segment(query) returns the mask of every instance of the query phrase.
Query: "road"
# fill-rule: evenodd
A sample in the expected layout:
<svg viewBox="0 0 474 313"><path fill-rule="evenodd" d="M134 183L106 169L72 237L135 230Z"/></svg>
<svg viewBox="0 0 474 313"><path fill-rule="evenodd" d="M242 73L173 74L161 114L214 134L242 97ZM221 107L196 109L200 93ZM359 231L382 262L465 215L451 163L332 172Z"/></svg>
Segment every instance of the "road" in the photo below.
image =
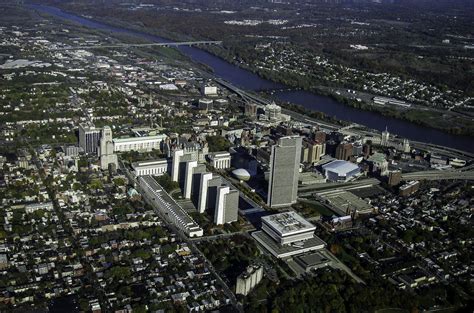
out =
<svg viewBox="0 0 474 313"><path fill-rule="evenodd" d="M232 237L238 235L243 235L249 238L251 238L248 234L247 230L241 230L241 231L230 233L221 234L206 236L194 238L191 238L190 240L196 243L202 242L205 241L210 241L219 239Z"/></svg>
<svg viewBox="0 0 474 313"><path fill-rule="evenodd" d="M419 180L474 180L474 170L463 171L445 170L437 170L435 171L427 171L407 173L402 174L401 181Z"/></svg>
<svg viewBox="0 0 474 313"><path fill-rule="evenodd" d="M302 186L298 188L298 196L306 196L311 195L316 192L321 192L333 189L337 189L346 190L362 188L368 187L381 184L379 180L375 178L367 178L369 179L364 179L346 183L333 183L315 184L306 186Z"/></svg>

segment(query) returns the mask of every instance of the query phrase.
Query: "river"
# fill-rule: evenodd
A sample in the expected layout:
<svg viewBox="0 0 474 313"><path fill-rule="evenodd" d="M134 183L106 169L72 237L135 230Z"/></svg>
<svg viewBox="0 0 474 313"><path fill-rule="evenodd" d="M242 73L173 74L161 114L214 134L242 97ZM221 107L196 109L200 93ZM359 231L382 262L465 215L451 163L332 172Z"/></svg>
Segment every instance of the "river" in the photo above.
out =
<svg viewBox="0 0 474 313"><path fill-rule="evenodd" d="M273 95L276 99L297 104L309 109L323 112L328 115L344 120L357 123L381 131L387 127L390 132L409 139L445 146L467 151L474 152L474 138L467 136L459 136L450 134L431 128L422 126L406 121L380 115L376 113L356 109L338 102L329 97L317 95L306 91L296 90L289 91L276 91ZM282 85L262 78L255 74L230 63L199 48L180 46L179 50L194 61L204 64L213 70L215 76L219 77L243 89L256 91L263 90L282 89ZM155 42L173 42L162 37L120 27L113 26L66 12L54 7L38 5L29 5L29 7L48 14L78 23L84 26L102 31L132 35Z"/></svg>

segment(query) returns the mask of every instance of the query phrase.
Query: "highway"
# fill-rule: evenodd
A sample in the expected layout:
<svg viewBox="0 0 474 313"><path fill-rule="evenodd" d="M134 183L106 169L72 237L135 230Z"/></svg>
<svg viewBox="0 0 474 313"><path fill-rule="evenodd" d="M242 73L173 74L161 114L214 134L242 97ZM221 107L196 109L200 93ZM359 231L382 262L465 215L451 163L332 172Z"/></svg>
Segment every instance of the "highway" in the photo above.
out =
<svg viewBox="0 0 474 313"><path fill-rule="evenodd" d="M78 50L101 49L118 48L141 47L151 47L155 46L162 47L172 47L185 46L208 45L221 45L223 41L187 41L185 42L180 42L158 43L150 43L122 44L100 45L91 45L77 46L65 47L50 49L53 51Z"/></svg>
<svg viewBox="0 0 474 313"><path fill-rule="evenodd" d="M245 91L237 87L222 79L218 78L213 78L216 82L225 87L239 96L247 103L256 103L258 108L263 108L267 105L271 104L271 101ZM329 131L338 130L340 126L323 121L312 118L306 115L282 108L282 113L291 116L293 119L303 123L312 125L317 126L321 126Z"/></svg>
<svg viewBox="0 0 474 313"><path fill-rule="evenodd" d="M407 173L403 173L401 179L402 181L419 180L474 180L474 170L462 171L444 170L446 171L438 170L433 171L427 171Z"/></svg>
<svg viewBox="0 0 474 313"><path fill-rule="evenodd" d="M352 182L344 183L331 183L315 184L306 186L302 186L298 188L298 196L309 196L314 193L321 192L333 189L347 190L368 187L375 185L379 185L380 181L375 178L367 178L369 179L364 179Z"/></svg>

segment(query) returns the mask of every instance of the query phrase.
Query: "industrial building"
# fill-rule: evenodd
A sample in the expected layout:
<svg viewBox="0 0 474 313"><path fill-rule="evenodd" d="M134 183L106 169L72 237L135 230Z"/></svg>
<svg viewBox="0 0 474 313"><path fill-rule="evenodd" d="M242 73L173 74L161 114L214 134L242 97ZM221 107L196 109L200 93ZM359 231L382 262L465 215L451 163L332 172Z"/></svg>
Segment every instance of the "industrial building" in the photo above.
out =
<svg viewBox="0 0 474 313"><path fill-rule="evenodd" d="M368 202L348 191L339 189L334 189L336 190L331 190L319 192L317 195L322 198L325 202L331 206L332 210L341 216L349 215L355 212L363 214L370 213L373 211L373 207Z"/></svg>

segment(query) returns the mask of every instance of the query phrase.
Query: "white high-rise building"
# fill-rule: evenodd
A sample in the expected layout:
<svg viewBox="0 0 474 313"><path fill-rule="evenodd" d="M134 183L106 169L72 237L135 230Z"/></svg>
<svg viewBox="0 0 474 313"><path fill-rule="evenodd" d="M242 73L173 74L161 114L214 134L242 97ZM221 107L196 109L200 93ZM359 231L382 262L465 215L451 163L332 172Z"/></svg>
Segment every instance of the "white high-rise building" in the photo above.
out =
<svg viewBox="0 0 474 313"><path fill-rule="evenodd" d="M403 142L403 152L405 153L409 153L411 150L410 144L408 139L404 139Z"/></svg>
<svg viewBox="0 0 474 313"><path fill-rule="evenodd" d="M184 150L178 149L174 151L173 150L172 161L171 178L173 182L178 182L179 176L179 167L180 161L182 156L184 156Z"/></svg>
<svg viewBox="0 0 474 313"><path fill-rule="evenodd" d="M190 199L191 197L192 185L193 173L193 169L198 166L198 162L196 161L188 161L187 163L186 161L185 176L184 187L183 194L185 199Z"/></svg>
<svg viewBox="0 0 474 313"><path fill-rule="evenodd" d="M248 266L245 272L238 276L236 284L236 294L241 294L245 296L262 280L263 276L263 267L255 265L250 265L252 266Z"/></svg>
<svg viewBox="0 0 474 313"><path fill-rule="evenodd" d="M214 221L216 225L220 225L237 221L238 219L238 208L239 192L236 190L232 190L227 186L222 186L218 187L217 186L216 201L214 216Z"/></svg>
<svg viewBox="0 0 474 313"><path fill-rule="evenodd" d="M217 225L221 225L225 223L224 218L226 203L226 196L230 191L230 187L226 186L220 186L222 187L218 187L217 191L216 206L216 210L214 216L214 223Z"/></svg>
<svg viewBox="0 0 474 313"><path fill-rule="evenodd" d="M390 133L388 131L387 127L386 127L385 131L382 132L381 137L381 145L383 146L387 146L389 145L390 137Z"/></svg>
<svg viewBox="0 0 474 313"><path fill-rule="evenodd" d="M296 202L297 198L297 192L299 173L299 168L301 155L302 137L298 136L289 136L280 138L277 144L272 147L270 159L270 172L267 203L271 208L290 206Z"/></svg>
<svg viewBox="0 0 474 313"><path fill-rule="evenodd" d="M212 173L204 173L201 175L200 190L198 201L198 209L199 213L204 213L206 210L207 197L209 181L211 180L213 176Z"/></svg>
<svg viewBox="0 0 474 313"><path fill-rule="evenodd" d="M114 152L114 148L112 138L112 131L109 126L105 126L102 130L100 142L100 147L99 151L100 159L100 163L101 169L105 170L108 169L111 164L117 168L118 166L118 161L117 156Z"/></svg>

